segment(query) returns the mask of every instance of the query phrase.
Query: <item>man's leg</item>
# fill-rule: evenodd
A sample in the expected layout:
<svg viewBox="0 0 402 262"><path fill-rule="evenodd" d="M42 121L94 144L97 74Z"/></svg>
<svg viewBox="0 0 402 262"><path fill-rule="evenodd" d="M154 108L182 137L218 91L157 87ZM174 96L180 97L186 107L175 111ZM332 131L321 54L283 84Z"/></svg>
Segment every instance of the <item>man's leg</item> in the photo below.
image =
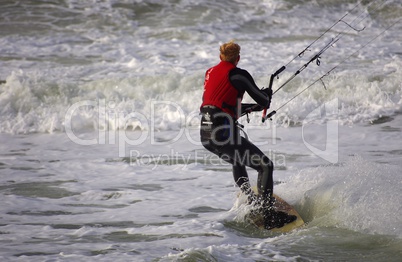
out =
<svg viewBox="0 0 402 262"><path fill-rule="evenodd" d="M243 191L248 195L250 203L254 203L263 214L264 218L265 228L269 229L277 227L281 227L297 219L297 217L273 209L274 202L273 193L273 162L259 149L253 144L245 138L241 138L241 143L234 145L225 145L219 149L222 158L233 164L233 175L236 182ZM246 170L246 165L258 171L258 179L257 184L259 196L262 198L257 199L251 189L248 176Z"/></svg>
<svg viewBox="0 0 402 262"><path fill-rule="evenodd" d="M233 164L233 175L236 183L244 192L248 192L250 187L246 167L247 166L252 168L258 172L258 180L257 185L259 194L265 199L269 200L272 195L273 189L273 163L264 153L253 144L245 138L241 137L240 143L234 144L229 144L222 146L219 150L222 158Z"/></svg>

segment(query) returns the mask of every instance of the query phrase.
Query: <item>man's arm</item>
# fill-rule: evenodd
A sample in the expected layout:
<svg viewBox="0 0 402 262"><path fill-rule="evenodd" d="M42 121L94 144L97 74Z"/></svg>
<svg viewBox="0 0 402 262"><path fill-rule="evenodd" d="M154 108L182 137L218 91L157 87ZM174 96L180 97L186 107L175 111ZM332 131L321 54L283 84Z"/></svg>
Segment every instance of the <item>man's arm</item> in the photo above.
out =
<svg viewBox="0 0 402 262"><path fill-rule="evenodd" d="M261 106L264 108L269 107L271 98L265 92L261 91L255 83L251 75L245 70L238 68L234 68L236 69L231 70L229 74L229 79L232 85L238 90L247 92L251 97L253 99Z"/></svg>

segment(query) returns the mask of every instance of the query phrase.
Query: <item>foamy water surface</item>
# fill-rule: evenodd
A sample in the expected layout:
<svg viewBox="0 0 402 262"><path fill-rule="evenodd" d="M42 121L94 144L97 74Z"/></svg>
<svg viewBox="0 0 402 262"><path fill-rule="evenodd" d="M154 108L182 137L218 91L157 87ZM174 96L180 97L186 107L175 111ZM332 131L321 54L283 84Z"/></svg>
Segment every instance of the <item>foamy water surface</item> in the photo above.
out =
<svg viewBox="0 0 402 262"><path fill-rule="evenodd" d="M402 248L401 164L402 92L401 54L402 10L398 0L362 2L349 0L341 1L235 1L88 1L65 0L59 3L52 1L1 1L0 8L0 191L2 199L0 222L0 258L5 261L333 261L399 261ZM218 62L218 48L221 43L234 39L242 46L239 67L248 69L260 87L267 86L271 74L285 64L287 69L274 81L274 91L335 37L340 39L320 56L320 65L314 62L274 95L271 109L278 111L272 120L262 124L260 113L250 114L250 123L241 119L249 136L275 163L275 192L292 204L307 222L305 227L287 234L262 233L240 217L245 207L237 204L238 190L234 184L230 167L203 149L199 142L199 111L205 70ZM330 27L333 28L305 51L301 57L296 56ZM250 179L256 184L256 173L250 169Z"/></svg>

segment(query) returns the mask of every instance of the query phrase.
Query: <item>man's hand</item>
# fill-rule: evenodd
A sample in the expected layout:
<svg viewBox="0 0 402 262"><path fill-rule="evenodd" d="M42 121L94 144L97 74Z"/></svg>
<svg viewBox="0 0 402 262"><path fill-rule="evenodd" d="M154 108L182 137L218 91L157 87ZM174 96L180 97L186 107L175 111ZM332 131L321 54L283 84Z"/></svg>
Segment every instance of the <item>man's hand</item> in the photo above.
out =
<svg viewBox="0 0 402 262"><path fill-rule="evenodd" d="M266 88L260 91L264 92L267 96L268 96L271 101L272 95L273 93L271 88Z"/></svg>
<svg viewBox="0 0 402 262"><path fill-rule="evenodd" d="M270 106L271 101L273 92L272 93L272 88L268 88L261 90L261 91L267 95L269 99L269 102L266 108L269 108Z"/></svg>

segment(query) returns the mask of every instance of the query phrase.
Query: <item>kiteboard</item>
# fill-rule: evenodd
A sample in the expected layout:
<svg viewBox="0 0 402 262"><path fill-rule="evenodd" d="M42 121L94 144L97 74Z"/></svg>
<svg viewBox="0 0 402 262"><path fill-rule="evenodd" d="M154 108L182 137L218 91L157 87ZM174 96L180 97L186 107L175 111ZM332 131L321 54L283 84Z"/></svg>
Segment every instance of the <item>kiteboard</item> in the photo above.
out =
<svg viewBox="0 0 402 262"><path fill-rule="evenodd" d="M283 199L277 195L273 194L276 200L274 206L275 210L284 212L291 215L296 215L297 219L290 223L286 224L282 227L269 229L269 231L273 232L282 233L286 233L298 228L302 227L305 223L304 221L298 212L288 203ZM258 213L251 213L247 216L252 222L255 226L262 230L267 230L264 226L264 220L262 214Z"/></svg>

